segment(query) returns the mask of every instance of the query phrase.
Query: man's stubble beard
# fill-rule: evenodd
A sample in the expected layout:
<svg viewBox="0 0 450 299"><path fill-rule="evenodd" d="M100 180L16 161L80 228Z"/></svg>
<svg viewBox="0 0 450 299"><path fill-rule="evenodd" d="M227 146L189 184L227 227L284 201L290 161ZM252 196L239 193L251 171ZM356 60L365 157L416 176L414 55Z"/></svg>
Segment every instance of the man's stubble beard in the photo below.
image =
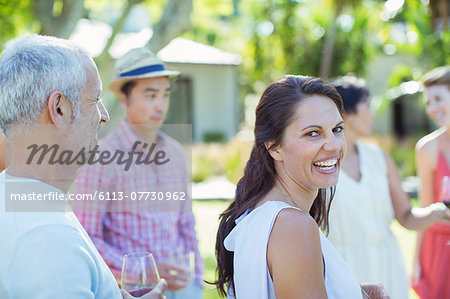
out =
<svg viewBox="0 0 450 299"><path fill-rule="evenodd" d="M86 156L89 151L93 150L97 144L97 133L99 129L100 125L99 125L94 128L87 119L80 114L79 116L75 117L66 140L68 147L77 153L84 149Z"/></svg>

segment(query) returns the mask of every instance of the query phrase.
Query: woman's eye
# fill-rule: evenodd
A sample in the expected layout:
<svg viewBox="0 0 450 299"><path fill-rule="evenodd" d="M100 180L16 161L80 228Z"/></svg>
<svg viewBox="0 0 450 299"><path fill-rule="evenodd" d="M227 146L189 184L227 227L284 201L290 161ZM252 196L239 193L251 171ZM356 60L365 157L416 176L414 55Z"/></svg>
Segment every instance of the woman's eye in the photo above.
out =
<svg viewBox="0 0 450 299"><path fill-rule="evenodd" d="M334 128L333 131L335 133L341 133L344 129L344 128L339 126L339 127Z"/></svg>
<svg viewBox="0 0 450 299"><path fill-rule="evenodd" d="M305 134L305 135L310 137L314 137L319 136L319 133L316 131L312 131Z"/></svg>

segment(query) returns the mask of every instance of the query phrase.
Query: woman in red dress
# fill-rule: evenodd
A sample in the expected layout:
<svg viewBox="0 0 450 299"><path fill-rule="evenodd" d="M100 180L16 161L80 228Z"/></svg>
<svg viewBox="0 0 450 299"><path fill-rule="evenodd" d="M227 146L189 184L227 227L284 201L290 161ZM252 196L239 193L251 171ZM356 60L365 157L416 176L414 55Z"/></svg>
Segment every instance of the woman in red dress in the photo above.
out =
<svg viewBox="0 0 450 299"><path fill-rule="evenodd" d="M433 70L425 75L424 80L426 107L427 114L437 123L440 128L425 136L418 141L416 148L417 167L421 185L419 196L421 206L426 206L434 202L450 201L450 193L445 195L446 182L450 185L450 66L445 66ZM450 299L450 221L436 223L424 231L418 232L412 279L412 286L422 299Z"/></svg>

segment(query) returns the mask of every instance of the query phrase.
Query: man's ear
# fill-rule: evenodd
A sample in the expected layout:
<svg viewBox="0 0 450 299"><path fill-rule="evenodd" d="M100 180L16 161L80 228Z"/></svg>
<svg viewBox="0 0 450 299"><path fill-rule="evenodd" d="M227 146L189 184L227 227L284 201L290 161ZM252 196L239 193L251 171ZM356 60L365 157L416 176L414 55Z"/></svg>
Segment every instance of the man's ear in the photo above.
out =
<svg viewBox="0 0 450 299"><path fill-rule="evenodd" d="M65 97L61 92L57 91L52 93L51 93L49 97L47 102L47 106L49 113L50 118L53 123L59 128L65 127L67 123L71 123L71 117L73 112L72 109L72 105L67 97Z"/></svg>
<svg viewBox="0 0 450 299"><path fill-rule="evenodd" d="M119 94L118 94L121 105L126 109L128 107L129 101L129 100L127 96L124 92L120 91Z"/></svg>
<svg viewBox="0 0 450 299"><path fill-rule="evenodd" d="M265 145L266 148L269 153L275 161L279 161L279 162L283 161L283 160L280 153L281 151L280 145L275 146L277 147L272 147L274 143L273 141L269 141L271 142L266 142Z"/></svg>

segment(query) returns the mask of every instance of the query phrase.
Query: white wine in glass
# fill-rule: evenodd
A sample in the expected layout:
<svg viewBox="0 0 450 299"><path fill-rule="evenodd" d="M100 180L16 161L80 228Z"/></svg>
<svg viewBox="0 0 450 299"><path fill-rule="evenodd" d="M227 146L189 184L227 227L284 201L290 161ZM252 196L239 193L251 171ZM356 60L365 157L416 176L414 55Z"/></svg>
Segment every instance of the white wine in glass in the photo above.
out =
<svg viewBox="0 0 450 299"><path fill-rule="evenodd" d="M441 192L440 197L444 204L450 209L450 178L449 176L445 176L442 178L441 187Z"/></svg>
<svg viewBox="0 0 450 299"><path fill-rule="evenodd" d="M192 283L194 279L195 273L195 253L192 251L184 253L168 253L166 256L166 263L170 264L170 265L174 266L174 269L170 270L169 274L180 279L185 282ZM180 269L178 270L175 269Z"/></svg>

